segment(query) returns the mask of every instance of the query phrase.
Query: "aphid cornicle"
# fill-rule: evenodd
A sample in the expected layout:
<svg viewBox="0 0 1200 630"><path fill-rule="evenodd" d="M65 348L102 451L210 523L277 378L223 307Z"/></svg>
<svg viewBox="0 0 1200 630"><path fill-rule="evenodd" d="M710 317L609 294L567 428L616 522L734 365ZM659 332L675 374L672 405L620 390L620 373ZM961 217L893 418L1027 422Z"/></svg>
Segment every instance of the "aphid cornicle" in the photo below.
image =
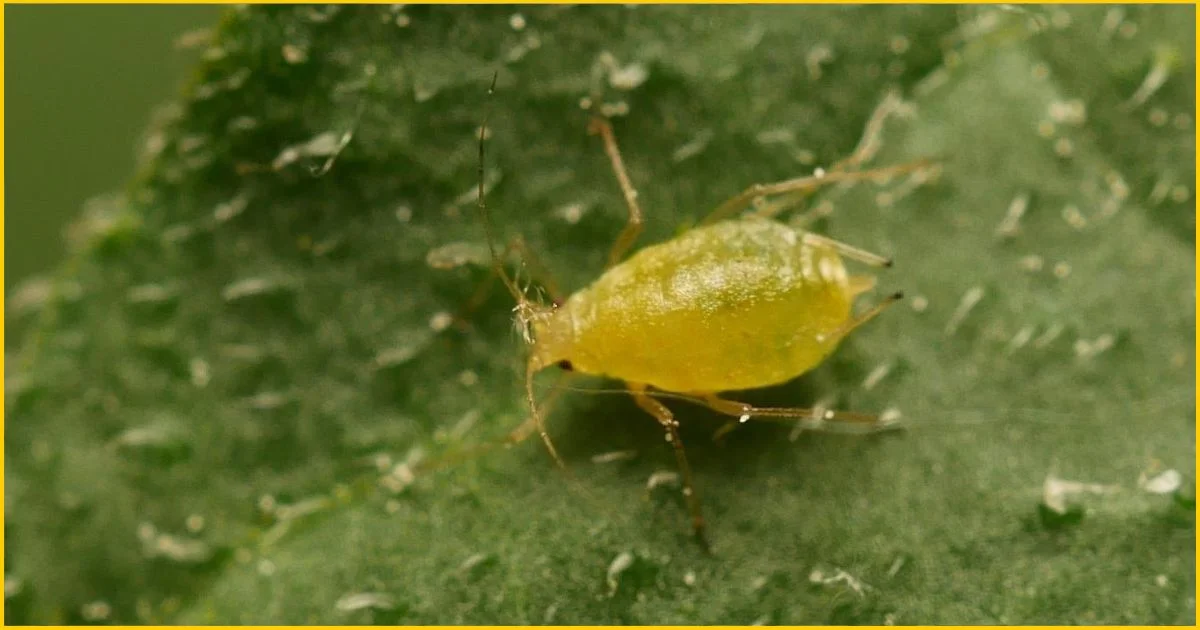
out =
<svg viewBox="0 0 1200 630"><path fill-rule="evenodd" d="M818 365L844 337L902 296L895 292L859 316L851 314L854 297L874 287L874 276L848 274L842 257L877 267L890 266L891 260L770 219L783 206L751 218L726 218L758 199L783 194L809 192L827 184L881 178L930 166L924 161L873 170L853 170L869 155L862 149L827 172L775 183L754 185L717 207L702 225L622 259L640 232L643 214L624 166L610 122L594 114L588 132L600 136L629 210L629 221L611 249L608 269L590 285L547 306L529 299L506 272L495 244L483 190L485 119L480 131L478 201L495 270L517 302L516 314L529 346L525 388L531 419L510 434L509 442L522 441L536 430L558 465L564 465L546 431L533 386L534 373L550 366L624 381L635 402L661 424L675 452L696 537L707 547L704 521L674 415L654 394L694 401L743 421L755 417L811 418L814 410L797 408L762 408L718 397L719 392L766 387L791 380ZM842 412L825 412L825 419L874 422L876 417Z"/></svg>

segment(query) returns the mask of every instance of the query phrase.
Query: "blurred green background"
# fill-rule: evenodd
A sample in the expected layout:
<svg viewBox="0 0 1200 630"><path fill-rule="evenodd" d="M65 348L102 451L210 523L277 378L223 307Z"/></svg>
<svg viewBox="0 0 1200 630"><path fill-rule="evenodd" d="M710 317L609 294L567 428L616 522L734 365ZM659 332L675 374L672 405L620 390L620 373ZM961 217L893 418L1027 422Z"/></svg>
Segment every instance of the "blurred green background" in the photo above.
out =
<svg viewBox="0 0 1200 630"><path fill-rule="evenodd" d="M135 144L154 107L172 99L199 56L199 49L180 49L174 42L184 33L215 24L222 8L211 6L6 6L6 170L6 218L9 236L5 254L5 293L31 275L50 271L63 254L63 228L80 210L85 200L128 180L134 166Z"/></svg>

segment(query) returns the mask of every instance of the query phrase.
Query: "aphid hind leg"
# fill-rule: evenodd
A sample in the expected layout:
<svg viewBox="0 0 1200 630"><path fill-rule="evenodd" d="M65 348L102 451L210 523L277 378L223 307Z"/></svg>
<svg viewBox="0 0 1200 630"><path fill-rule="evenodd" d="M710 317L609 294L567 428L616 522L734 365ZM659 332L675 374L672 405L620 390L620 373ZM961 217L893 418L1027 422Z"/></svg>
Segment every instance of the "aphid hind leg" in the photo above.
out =
<svg viewBox="0 0 1200 630"><path fill-rule="evenodd" d="M592 116L588 128L589 134L599 134L604 144L604 148L616 177L629 212L628 221L611 248L608 262L609 266L616 265L638 237L643 227L643 214L637 200L638 192L633 186L625 168L611 124L607 119L597 114Z"/></svg>
<svg viewBox="0 0 1200 630"><path fill-rule="evenodd" d="M697 539L706 550L710 550L706 535L706 525L702 513L699 499L694 486L692 474L678 430L679 423L675 420L671 411L662 403L646 394L646 385L628 383L627 386L637 405L651 415L666 429L667 439L673 447L682 479L682 491L690 513L694 533Z"/></svg>
<svg viewBox="0 0 1200 630"><path fill-rule="evenodd" d="M872 433L896 428L895 423L882 421L878 415L814 408L768 407L758 407L745 403L723 399L714 394L705 394L701 396L705 405L717 412L738 418L739 424L753 419L786 420L798 420L806 423L806 428L833 432ZM728 431L723 429L722 434Z"/></svg>

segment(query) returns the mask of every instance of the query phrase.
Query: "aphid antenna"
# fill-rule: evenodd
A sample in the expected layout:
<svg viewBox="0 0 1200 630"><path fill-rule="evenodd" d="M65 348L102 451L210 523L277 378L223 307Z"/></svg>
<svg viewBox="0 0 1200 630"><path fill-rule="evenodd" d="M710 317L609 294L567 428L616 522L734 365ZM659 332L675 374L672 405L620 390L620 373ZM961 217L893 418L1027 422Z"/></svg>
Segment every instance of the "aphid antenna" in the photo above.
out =
<svg viewBox="0 0 1200 630"><path fill-rule="evenodd" d="M477 201L494 270L517 303L515 309L525 342L531 346L535 341L531 333L533 319L546 315L551 309L539 303L531 301L505 269L497 249L494 232L485 198L485 141L487 134L487 128L491 113L492 99L498 79L498 70L493 75L489 88L485 114L479 131L478 158L478 190ZM557 452L545 428L543 419L539 411L534 390L534 376L539 367L533 359L534 355L530 353L526 366L525 382L526 400L540 437L559 468L566 470L565 464Z"/></svg>

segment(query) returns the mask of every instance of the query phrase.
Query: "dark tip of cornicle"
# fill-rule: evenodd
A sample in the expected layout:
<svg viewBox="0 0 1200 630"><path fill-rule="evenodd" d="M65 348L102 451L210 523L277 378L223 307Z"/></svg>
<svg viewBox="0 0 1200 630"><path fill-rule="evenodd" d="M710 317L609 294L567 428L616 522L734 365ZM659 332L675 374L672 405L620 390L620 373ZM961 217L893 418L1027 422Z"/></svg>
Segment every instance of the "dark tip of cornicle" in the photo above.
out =
<svg viewBox="0 0 1200 630"><path fill-rule="evenodd" d="M889 268L893 267L894 262L893 259L889 258L882 263L885 268Z"/></svg>
<svg viewBox="0 0 1200 630"><path fill-rule="evenodd" d="M557 363L558 367L565 371L573 371L573 366L571 362L567 360L562 360Z"/></svg>
<svg viewBox="0 0 1200 630"><path fill-rule="evenodd" d="M898 291L893 294L892 298L895 300L899 300L903 299L904 295L903 291Z"/></svg>

